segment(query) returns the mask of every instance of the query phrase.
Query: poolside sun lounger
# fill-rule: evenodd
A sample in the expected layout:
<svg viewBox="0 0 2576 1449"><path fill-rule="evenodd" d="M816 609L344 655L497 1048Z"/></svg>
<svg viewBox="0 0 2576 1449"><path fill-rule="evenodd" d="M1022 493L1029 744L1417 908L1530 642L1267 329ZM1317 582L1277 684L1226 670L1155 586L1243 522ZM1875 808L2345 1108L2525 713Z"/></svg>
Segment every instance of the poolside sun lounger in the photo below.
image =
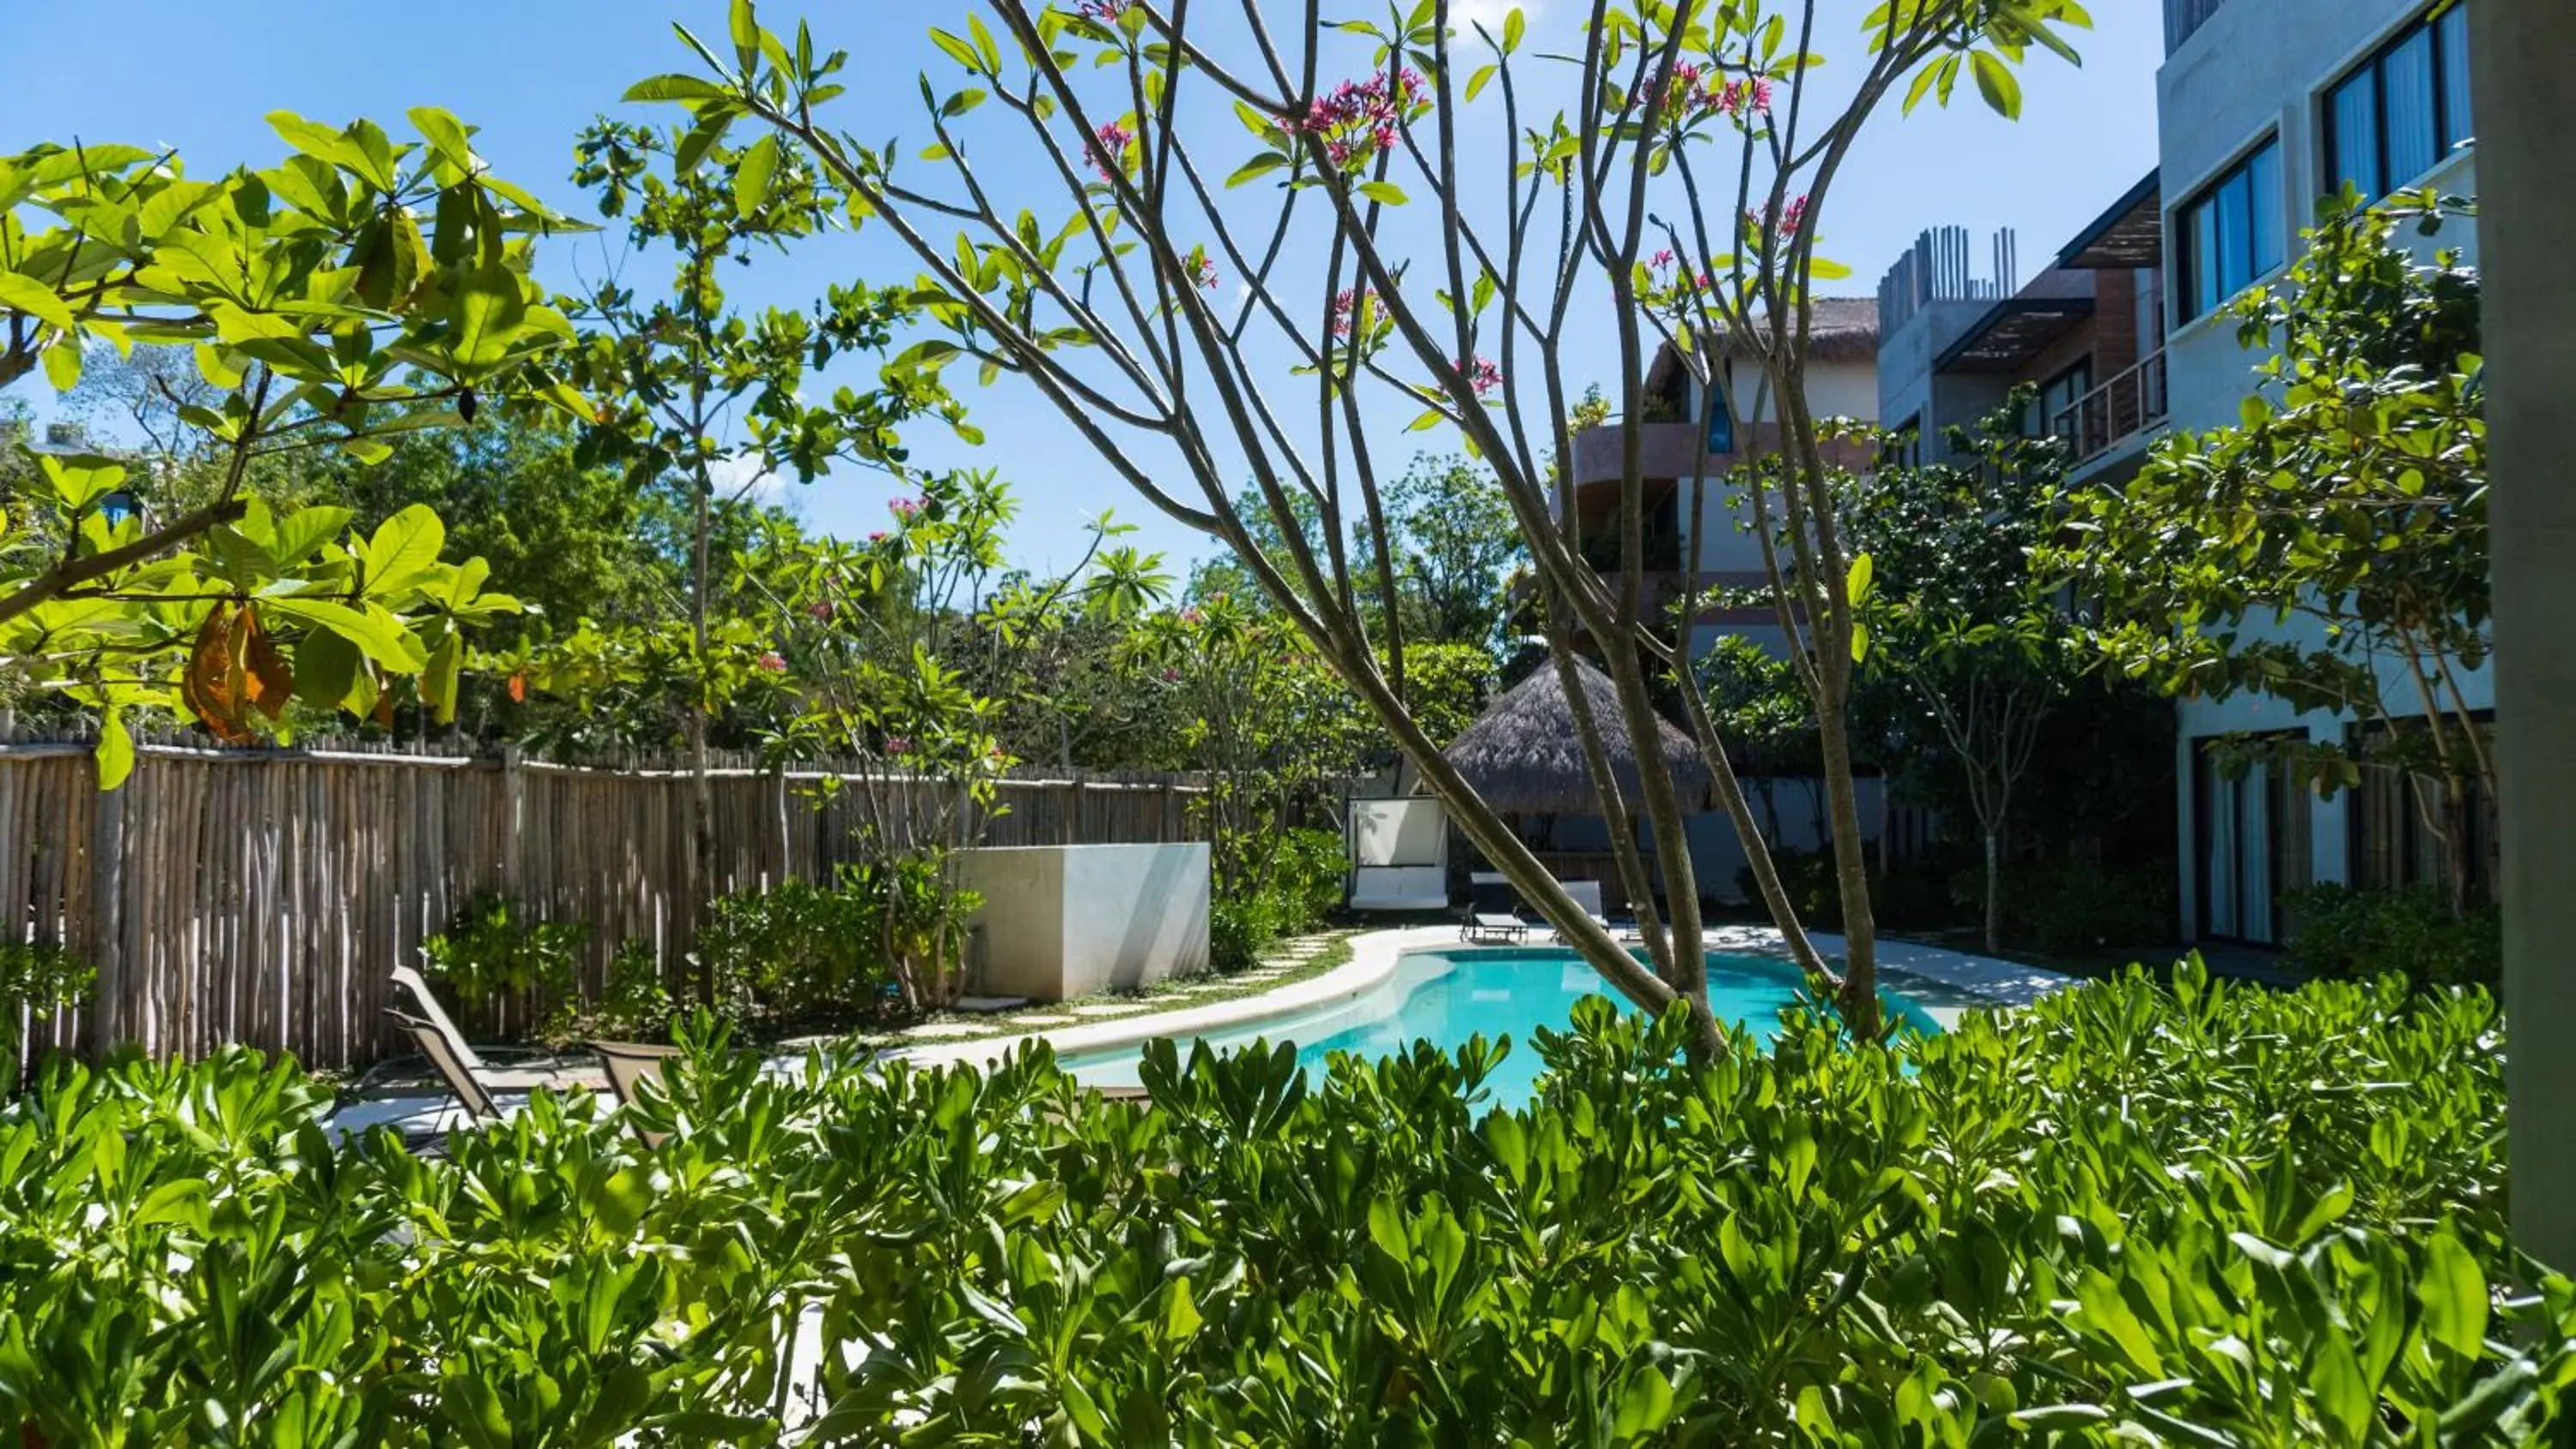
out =
<svg viewBox="0 0 2576 1449"><path fill-rule="evenodd" d="M388 1012L409 1034L447 1090L425 1126L413 1120L380 1121L378 1125L393 1125L402 1133L407 1147L416 1152L432 1147L446 1135L451 1103L463 1113L465 1127L502 1120L504 1113L491 1091L465 1064L436 1023L390 1008ZM340 1124L343 1133L357 1130L354 1124Z"/></svg>
<svg viewBox="0 0 2576 1449"><path fill-rule="evenodd" d="M627 1042L590 1042L589 1046L601 1063L609 1084L620 1107L630 1109L636 1105L642 1085L649 1080L659 1087L663 1066L679 1052L677 1047ZM667 1134L649 1131L637 1125L636 1134L647 1148L657 1146Z"/></svg>
<svg viewBox="0 0 2576 1449"><path fill-rule="evenodd" d="M1526 939L1530 925L1515 913L1470 910L1460 930L1461 939L1471 943L1518 942Z"/></svg>
<svg viewBox="0 0 2576 1449"><path fill-rule="evenodd" d="M489 1077L497 1072L523 1068L524 1064L550 1059L552 1054L533 1048L488 1048L479 1051L467 1041L440 1003L429 982L415 966L397 965L390 972L391 981L414 1002L412 1009L395 1008L400 1014L423 1022L440 1033L452 1055L469 1071ZM487 1058L487 1051L491 1058L509 1058L508 1065Z"/></svg>

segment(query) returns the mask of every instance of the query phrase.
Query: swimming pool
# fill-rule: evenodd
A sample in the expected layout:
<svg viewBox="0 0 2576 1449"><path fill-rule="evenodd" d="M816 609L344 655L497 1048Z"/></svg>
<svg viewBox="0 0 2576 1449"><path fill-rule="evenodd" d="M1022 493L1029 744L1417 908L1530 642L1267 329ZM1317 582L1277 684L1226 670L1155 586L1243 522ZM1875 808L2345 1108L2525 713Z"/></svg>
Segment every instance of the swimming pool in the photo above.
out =
<svg viewBox="0 0 2576 1449"><path fill-rule="evenodd" d="M1595 970L1571 950L1552 947L1505 947L1413 952L1401 958L1385 982L1353 998L1301 1013L1208 1033L1201 1037L1218 1050L1240 1048L1258 1040L1295 1042L1300 1066L1315 1077L1335 1051L1378 1059L1422 1038L1452 1050L1476 1035L1511 1038L1514 1049L1486 1083L1493 1102L1517 1105L1532 1098L1542 1066L1532 1042L1537 1028L1566 1029L1574 1003L1587 996L1611 994ZM1711 954L1708 959L1711 1007L1719 1019L1744 1024L1766 1045L1778 1034L1778 1012L1795 1001L1801 981L1793 964L1765 957ZM1139 1052L1131 1047L1065 1055L1063 1064L1080 1080L1098 1086L1137 1086ZM1887 1010L1917 1030L1939 1032L1935 1019L1914 1002L1890 995Z"/></svg>

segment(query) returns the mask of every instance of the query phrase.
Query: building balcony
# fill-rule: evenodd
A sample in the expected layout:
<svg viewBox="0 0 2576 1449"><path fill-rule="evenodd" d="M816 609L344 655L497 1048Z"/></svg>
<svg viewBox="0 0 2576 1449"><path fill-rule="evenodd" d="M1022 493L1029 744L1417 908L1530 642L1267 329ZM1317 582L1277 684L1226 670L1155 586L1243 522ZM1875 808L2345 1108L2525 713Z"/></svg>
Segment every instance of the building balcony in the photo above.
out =
<svg viewBox="0 0 2576 1449"><path fill-rule="evenodd" d="M2159 350L2075 401L2051 418L2051 429L2069 448L2070 472L2082 472L2117 453L2125 453L2166 421L2168 407L2166 354Z"/></svg>

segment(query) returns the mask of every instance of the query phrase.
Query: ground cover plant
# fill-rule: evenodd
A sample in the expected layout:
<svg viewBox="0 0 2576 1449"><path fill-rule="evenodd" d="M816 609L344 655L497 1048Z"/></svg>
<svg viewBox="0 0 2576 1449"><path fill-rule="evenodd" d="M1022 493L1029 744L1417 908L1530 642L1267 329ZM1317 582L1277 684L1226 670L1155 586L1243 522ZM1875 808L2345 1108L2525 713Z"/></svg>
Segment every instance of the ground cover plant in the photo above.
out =
<svg viewBox="0 0 2576 1449"><path fill-rule="evenodd" d="M702 1033L640 1124L672 1134L652 1149L590 1103L552 1098L425 1161L383 1136L335 1147L315 1123L329 1104L288 1064L237 1051L197 1065L55 1063L0 1125L0 1424L31 1444L772 1444L791 1420L817 1444L2448 1444L2532 1442L2576 1378L2576 1286L2525 1277L2505 1245L2499 1017L2487 996L2330 981L2282 995L2228 986L2187 965L2168 989L2136 974L1889 1052L1855 1052L1821 1019L1694 1066L1686 1017L1621 1017L1605 1003L1537 1046L1553 1069L1529 1105L1480 1100L1498 1043L1337 1066L1310 1088L1285 1053L1150 1058L1151 1108L1087 1098L1041 1053L980 1077L814 1056L794 1080ZM809 1314L834 1352L787 1352Z"/></svg>

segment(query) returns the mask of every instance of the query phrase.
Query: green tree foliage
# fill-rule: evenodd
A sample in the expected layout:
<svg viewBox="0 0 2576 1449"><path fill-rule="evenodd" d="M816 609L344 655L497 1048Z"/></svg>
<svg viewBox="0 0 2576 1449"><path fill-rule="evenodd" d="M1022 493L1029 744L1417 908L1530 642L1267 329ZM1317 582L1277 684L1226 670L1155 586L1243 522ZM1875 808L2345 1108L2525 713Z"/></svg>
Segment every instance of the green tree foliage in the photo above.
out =
<svg viewBox="0 0 2576 1449"><path fill-rule="evenodd" d="M1035 1054L981 1076L822 1053L788 1074L692 1032L661 1093L612 1116L589 1093L541 1094L506 1127L451 1135L443 1158L415 1158L386 1135L336 1143L315 1125L330 1103L288 1067L236 1051L202 1064L51 1065L27 1100L0 1108L0 1230L0 1424L53 1445L189 1444L268 1424L329 1444L778 1444L793 1425L816 1443L1842 1445L2462 1446L2551 1443L2576 1375L2576 1285L2516 1258L2506 1240L2501 1021L2483 992L2412 996L2401 979L2276 991L2219 984L2187 965L2168 991L2138 973L1867 1054L1811 1016L1709 1068L1686 1060L1687 1019L1622 1018L1602 1000L1533 1044L1550 1068L1528 1103L1489 1101L1499 1042L1299 1073L1290 1049L1148 1055L1149 1107L1098 1099Z"/></svg>
<svg viewBox="0 0 2576 1449"><path fill-rule="evenodd" d="M0 159L0 387L40 367L58 390L78 385L90 346L186 348L196 376L170 421L189 435L166 449L198 463L188 487L166 500L124 460L103 454L44 455L16 469L0 530L0 669L54 690L101 717L100 778L112 785L131 767L130 713L176 707L226 741L291 731L298 714L383 714L399 687L441 716L452 715L469 632L517 605L486 588L487 564L444 560L445 531L429 509L410 506L359 532L345 509L270 509L251 487L270 458L326 450L368 465L388 457L395 434L469 424L486 408L540 406L583 414L587 406L547 368L572 333L527 275L535 236L566 224L518 188L490 174L471 148L472 131L441 110L412 110L420 141L399 143L364 119L337 130L279 111L268 119L295 153L278 166L194 181L173 157L128 146L43 145Z"/></svg>
<svg viewBox="0 0 2576 1449"><path fill-rule="evenodd" d="M815 316L777 307L749 317L730 310L721 269L834 224L835 209L802 158L769 138L736 151L712 131L627 125L603 119L584 132L576 148L575 182L597 191L603 215L625 219L631 250L670 249L675 264L668 292L649 299L610 278L584 299L579 317L589 326L576 362L579 381L613 400L595 419L579 458L624 465L638 489L682 479L690 500L684 729L691 770L691 880L711 880L714 827L709 768L709 720L724 703L715 599L719 576L731 564L714 549L720 516L740 506L758 479L787 469L808 483L837 460L897 468L904 458L894 425L919 413L944 408L954 426L974 437L933 373L890 368L875 390L839 389L824 406L805 404L802 383L839 353L881 351L912 304L901 294L838 288ZM701 998L712 1000L713 979L701 973ZM707 892L691 890L703 911Z"/></svg>
<svg viewBox="0 0 2576 1449"><path fill-rule="evenodd" d="M2406 195L2367 211L2349 196L2325 209L2283 286L2250 292L2232 304L2244 345L2266 351L2238 425L2162 439L2135 481L2068 497L2066 539L2045 551L2050 567L2104 601L2119 629L2110 637L2117 663L2168 691L2216 698L2256 690L2301 709L2346 712L2386 728L2389 762L2407 771L2427 828L2449 843L2466 841L2472 785L2494 790L2493 759L2469 707L2466 678L2490 652L2485 440L2477 351L2478 278L2451 250L2424 261L2396 242L2402 222L2433 238L2464 206L2429 195ZM2339 748L2304 745L2270 757L2328 793L2356 781L2359 762ZM2451 848L2453 911L2468 910L2469 851Z"/></svg>
<svg viewBox="0 0 2576 1449"><path fill-rule="evenodd" d="M1957 466L1883 467L1854 486L1846 534L1859 552L1852 593L1867 631L1864 665L1902 683L1957 771L1978 839L1983 877L1982 914L1985 948L2000 949L2004 926L2004 872L2017 799L2059 708L2083 683L2097 658L2085 626L2031 564L2032 554L2047 538L2053 515L2047 504L2062 478L2063 449L2055 439L2026 437L2016 423L2028 400L2018 392L1996 416L1953 440L1973 461Z"/></svg>
<svg viewBox="0 0 2576 1449"><path fill-rule="evenodd" d="M1407 612L1402 635L1409 640L1498 648L1503 628L1506 582L1527 560L1508 502L1490 471L1461 456L1437 457L1420 454L1388 489L1385 503L1398 583L1399 606Z"/></svg>
<svg viewBox="0 0 2576 1449"><path fill-rule="evenodd" d="M1413 717L1378 445L1362 418L1364 393L1419 411L1414 428L1454 427L1493 473L1531 558L1553 648L1601 656L1628 735L1653 733L1656 685L1682 672L1630 584L1613 589L1581 554L1550 487L1569 404L1561 360L1571 318L1590 326L1607 287L1630 425L1638 424L1649 320L1637 304L1659 239L1729 283L1690 304L1698 336L1734 333L1763 368L1808 487L1821 452L1803 381L1818 218L1844 158L1877 107L1905 88L1946 101L1965 66L1998 112L2018 113L2013 66L2035 46L2074 58L2061 32L2089 23L2073 0L1886 5L1859 22L1846 102L1804 104L1817 30L1768 0L1705 0L1604 8L1557 91L1511 79L1527 18L1469 26L1439 1L1335 26L1305 25L1252 66L1208 48L1235 32L1144 0L1064 6L1008 0L956 4L930 37L954 69L921 78L922 131L909 145L838 127L846 55L762 25L750 0L736 0L721 49L683 32L704 69L640 80L628 99L678 104L711 143L742 124L805 155L861 224L879 221L924 269L915 294L939 332L906 354L927 365L972 361L989 381L1008 371L1039 391L1127 483L1166 515L1220 541L1359 697L1476 846L1633 1002L1693 1002L1704 1050L1716 1050L1680 791L1654 770L1640 782L1635 831L1605 765L1592 772L1647 951L1644 964L1594 921L1444 759ZM1849 918L1842 966L1825 963L1780 895L1717 741L1693 715L1767 899L1799 962L1863 1021L1878 1009L1857 826L1837 831ZM1831 564L1798 603L1833 636L1818 707L1836 816L1853 820L1852 788L1836 743L1849 621L1831 511L1799 502L1801 531ZM1509 150L1490 167L1460 159L1456 121L1484 94L1513 119L1478 130ZM981 163L1017 145L1042 182L998 194ZM1683 239L1649 216L1720 217L1724 233ZM1194 119L1229 108L1250 136L1210 142ZM1263 552L1249 524L1258 511L1279 530L1286 568ZM1619 505L1633 541L1644 492L1632 468ZM1380 228L1418 195L1437 226ZM1658 903L1638 839L1649 838L1670 888ZM1707 142L1713 196L1703 205L1693 143ZM1704 357L1692 331L1666 332L1690 366ZM1311 400L1273 406L1278 372ZM1600 729L1583 707L1575 718L1597 763ZM1316 508L1320 551L1302 536L1305 505ZM1258 510L1229 496L1248 473ZM1644 560L1629 546L1622 574L1637 580ZM1374 568L1376 620L1359 599Z"/></svg>

